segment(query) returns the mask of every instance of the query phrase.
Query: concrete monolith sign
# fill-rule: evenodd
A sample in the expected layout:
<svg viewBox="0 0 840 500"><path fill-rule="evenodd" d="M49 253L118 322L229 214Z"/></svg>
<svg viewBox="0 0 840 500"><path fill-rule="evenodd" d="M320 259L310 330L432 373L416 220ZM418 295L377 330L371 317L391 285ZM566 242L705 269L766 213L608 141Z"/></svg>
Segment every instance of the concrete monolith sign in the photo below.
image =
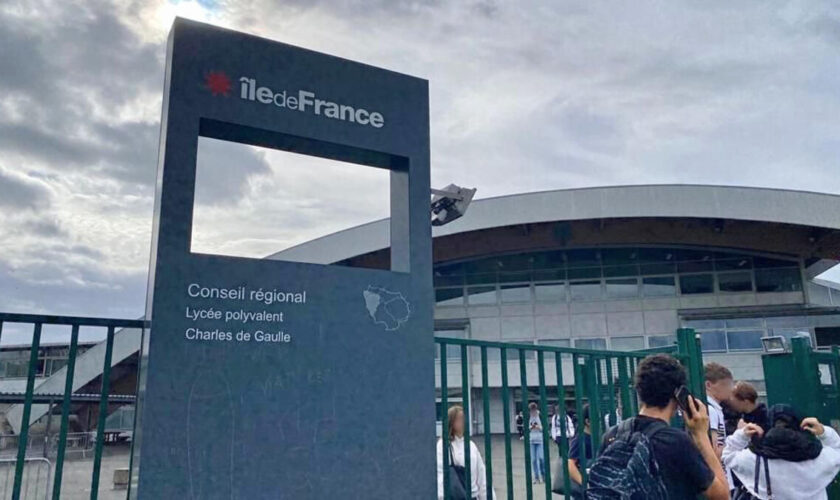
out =
<svg viewBox="0 0 840 500"><path fill-rule="evenodd" d="M134 464L140 475L131 492L143 499L427 499L435 497L433 344L429 186L428 88L427 81L244 34L177 19L168 46L147 316L152 324L144 349ZM195 254L190 248L199 136L344 161L348 169L372 167L391 170L391 270L379 270Z"/></svg>

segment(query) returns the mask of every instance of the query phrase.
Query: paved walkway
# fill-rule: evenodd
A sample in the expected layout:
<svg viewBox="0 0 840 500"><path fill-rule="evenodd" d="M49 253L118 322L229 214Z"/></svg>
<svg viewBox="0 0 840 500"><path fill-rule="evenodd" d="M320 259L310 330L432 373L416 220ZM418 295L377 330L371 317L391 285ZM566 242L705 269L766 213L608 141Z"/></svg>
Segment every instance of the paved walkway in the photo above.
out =
<svg viewBox="0 0 840 500"><path fill-rule="evenodd" d="M508 500L506 483L507 477L505 466L504 441L502 435L494 435L491 440L492 446L491 452L493 476L493 486L498 500ZM526 499L525 461L524 456L524 441L520 441L515 435L511 441L514 499ZM549 448L551 459L551 471L555 471L555 467L559 460L558 446L552 442L546 443ZM533 500L546 500L544 484L532 484ZM484 450L484 436L478 436L475 441L482 453L483 457L487 460L487 455ZM553 499L563 499L561 495L552 495Z"/></svg>

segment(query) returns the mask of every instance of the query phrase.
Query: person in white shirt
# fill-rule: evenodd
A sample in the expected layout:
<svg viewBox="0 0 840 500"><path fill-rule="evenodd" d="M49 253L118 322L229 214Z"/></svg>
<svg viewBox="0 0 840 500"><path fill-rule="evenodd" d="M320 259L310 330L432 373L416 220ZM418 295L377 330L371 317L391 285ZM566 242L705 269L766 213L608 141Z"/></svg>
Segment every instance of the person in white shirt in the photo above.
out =
<svg viewBox="0 0 840 500"><path fill-rule="evenodd" d="M721 402L729 400L734 389L734 380L731 371L727 368L715 362L712 362L705 365L705 385L708 403L710 430L710 436L717 455L720 457L724 446L726 436L725 427L725 421L723 412Z"/></svg>
<svg viewBox="0 0 840 500"><path fill-rule="evenodd" d="M569 422L571 422L571 418L567 414L564 419L559 412L559 406L555 405L553 408L553 413L551 419L550 431L551 439L558 445L558 455L562 457L563 426L565 421L566 429L566 436L568 442L574 434L573 429L574 425L572 422L572 432L569 434Z"/></svg>
<svg viewBox="0 0 840 500"><path fill-rule="evenodd" d="M822 424L815 418L807 418L800 420L793 409L786 405L775 405L770 409L769 420L770 428L766 433L758 424L747 424L728 437L723 452L723 460L726 468L739 478L749 493L763 500L771 497L776 500L828 500L826 488L840 471L840 437L835 430ZM762 457L757 491L755 487L756 452ZM770 481L769 493L767 482L768 474ZM766 458L767 475L764 468Z"/></svg>
<svg viewBox="0 0 840 500"><path fill-rule="evenodd" d="M455 405L448 410L448 431L451 454L451 464L461 467L465 467L464 437L465 419L463 407ZM470 441L470 466L471 498L481 500L494 500L496 497L494 492L488 492L486 486L486 468L480 453L474 442ZM443 468L443 440L439 439L437 445L437 491L439 500L444 500L444 482L443 475L447 472Z"/></svg>

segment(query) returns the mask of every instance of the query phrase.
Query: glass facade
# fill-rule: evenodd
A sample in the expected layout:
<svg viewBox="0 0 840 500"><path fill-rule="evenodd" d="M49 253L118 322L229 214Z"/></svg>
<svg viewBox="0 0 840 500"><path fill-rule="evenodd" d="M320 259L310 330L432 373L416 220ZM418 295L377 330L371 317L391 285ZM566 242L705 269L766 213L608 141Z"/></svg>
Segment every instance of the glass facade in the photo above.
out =
<svg viewBox="0 0 840 500"><path fill-rule="evenodd" d="M830 314L808 316L785 316L750 318L695 320L684 321L682 325L695 329L701 336L701 345L704 352L721 352L762 351L763 347L760 338L770 336L781 336L789 339L796 336L806 335L810 336L812 332L816 333L817 345L822 345L820 341L820 332L824 329L831 329L840 324L840 315Z"/></svg>
<svg viewBox="0 0 840 500"><path fill-rule="evenodd" d="M524 303L533 301L567 301L577 302L722 293L741 293L802 292L802 281L798 261L791 259L773 259L732 252L675 248L643 248L606 248L540 252L485 258L462 263L437 265L435 271L438 306L462 306L465 292L469 305L484 305L502 303Z"/></svg>
<svg viewBox="0 0 840 500"><path fill-rule="evenodd" d="M435 268L436 316L441 318L469 320L471 339L532 343L554 342L572 347L629 350L665 346L675 342L674 330L682 324L696 328L701 334L703 349L707 352L731 352L756 351L762 348L760 338L778 329L771 320L727 320L697 325L680 319L683 310L734 307L750 305L802 304L804 300L800 262L792 258L760 256L721 250L662 247L602 248L544 251L481 258L464 262L437 264Z"/></svg>

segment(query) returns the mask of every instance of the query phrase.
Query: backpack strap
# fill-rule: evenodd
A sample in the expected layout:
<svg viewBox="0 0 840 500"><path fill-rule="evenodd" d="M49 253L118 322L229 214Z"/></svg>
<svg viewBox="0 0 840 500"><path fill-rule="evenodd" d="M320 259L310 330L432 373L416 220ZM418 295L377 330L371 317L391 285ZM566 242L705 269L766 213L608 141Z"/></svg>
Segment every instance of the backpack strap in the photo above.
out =
<svg viewBox="0 0 840 500"><path fill-rule="evenodd" d="M764 468L765 476L767 487L767 494L768 500L773 500L773 496L772 492L771 481L769 471L769 459L766 457L764 457Z"/></svg>
<svg viewBox="0 0 840 500"><path fill-rule="evenodd" d="M661 431L670 427L666 422L662 421L658 421L648 425L642 433L649 439L647 440L652 440L655 434Z"/></svg>
<svg viewBox="0 0 840 500"><path fill-rule="evenodd" d="M614 440L629 440L632 435L635 424L636 419L635 417L624 420L616 428Z"/></svg>
<svg viewBox="0 0 840 500"><path fill-rule="evenodd" d="M621 422L616 428L615 439L629 440L636 428L636 418L632 417ZM663 421L658 422L654 422L646 426L642 432L650 441L654 435L660 431L669 427L667 423Z"/></svg>

